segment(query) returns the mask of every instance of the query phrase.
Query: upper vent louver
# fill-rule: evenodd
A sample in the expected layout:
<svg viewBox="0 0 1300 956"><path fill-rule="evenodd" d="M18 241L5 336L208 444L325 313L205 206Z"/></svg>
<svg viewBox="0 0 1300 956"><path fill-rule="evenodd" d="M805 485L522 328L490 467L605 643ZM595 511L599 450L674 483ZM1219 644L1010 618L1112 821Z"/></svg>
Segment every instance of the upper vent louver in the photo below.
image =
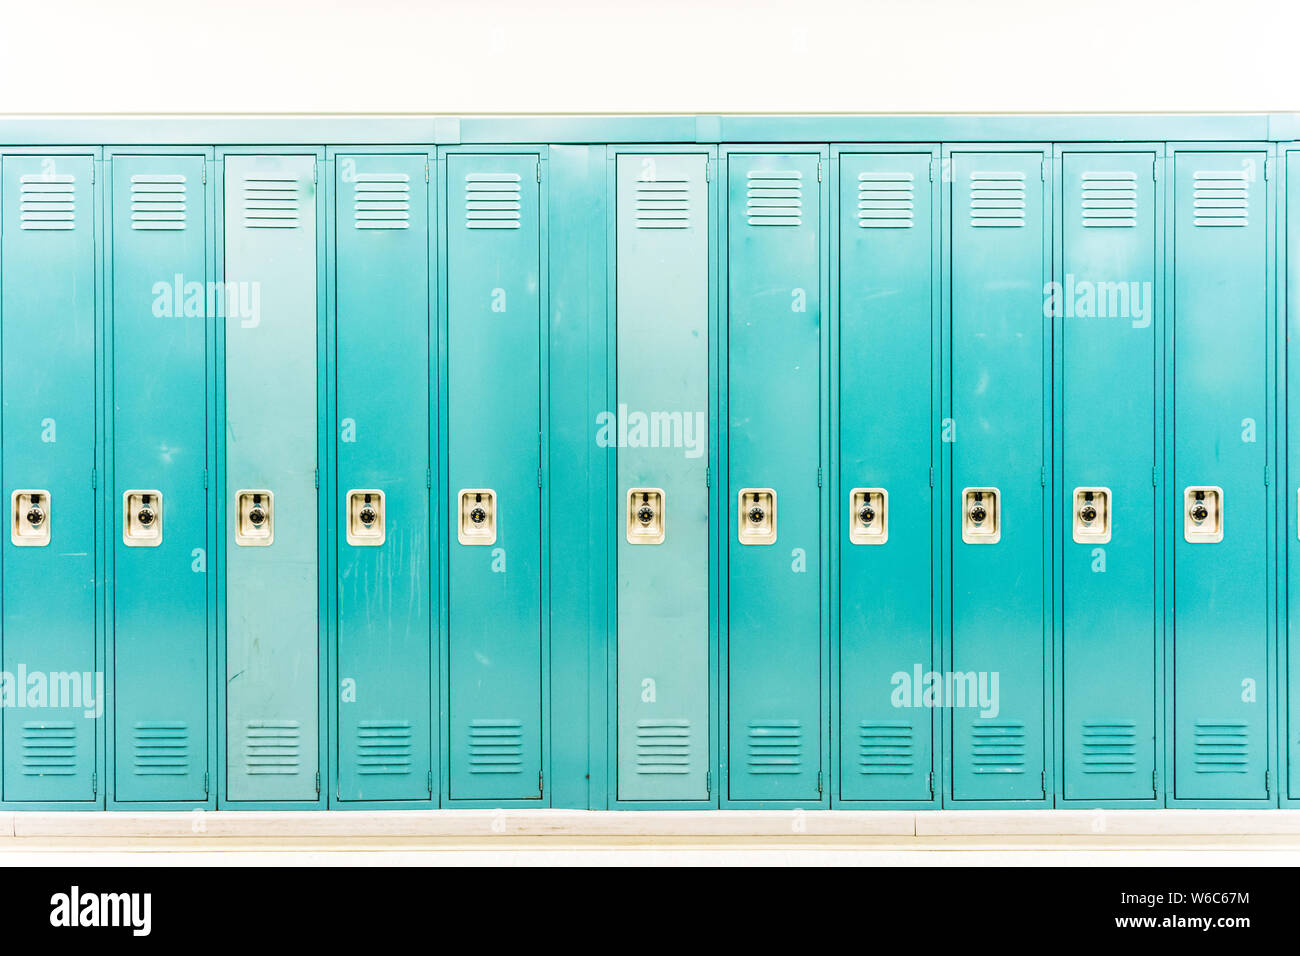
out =
<svg viewBox="0 0 1300 956"><path fill-rule="evenodd" d="M1020 227L1025 225L1027 208L1025 174L1018 171L975 171L970 174L970 222L973 227Z"/></svg>
<svg viewBox="0 0 1300 956"><path fill-rule="evenodd" d="M150 174L131 176L131 228L135 230L182 230L186 228L187 198L186 176L177 174Z"/></svg>
<svg viewBox="0 0 1300 956"><path fill-rule="evenodd" d="M746 212L748 224L756 226L797 226L802 224L803 195L802 190L802 172L795 170L750 170L747 175Z"/></svg>
<svg viewBox="0 0 1300 956"><path fill-rule="evenodd" d="M410 225L410 176L403 174L373 174L356 174L354 185L354 226L358 229L408 229Z"/></svg>
<svg viewBox="0 0 1300 956"><path fill-rule="evenodd" d="M1083 172L1081 185L1082 223L1084 227L1137 227L1138 199L1137 173L1129 171L1106 171L1102 172Z"/></svg>
<svg viewBox="0 0 1300 956"><path fill-rule="evenodd" d="M471 173L466 176L466 227L472 229L517 229L521 227L522 189L520 175L511 173Z"/></svg>
<svg viewBox="0 0 1300 956"><path fill-rule="evenodd" d="M20 176L20 228L24 230L73 230L76 225L76 195L75 176L68 174L37 174Z"/></svg>
<svg viewBox="0 0 1300 956"><path fill-rule="evenodd" d="M676 180L637 181L635 188L635 227L639 229L684 229L690 226L689 182L683 179Z"/></svg>
<svg viewBox="0 0 1300 956"><path fill-rule="evenodd" d="M282 176L262 175L245 178L243 186L243 204L245 225L250 228L297 228L300 223L300 185L295 176Z"/></svg>
<svg viewBox="0 0 1300 956"><path fill-rule="evenodd" d="M1235 170L1198 170L1194 172L1193 221L1194 226L1231 227L1244 227L1249 225L1249 172L1245 169Z"/></svg>
<svg viewBox="0 0 1300 956"><path fill-rule="evenodd" d="M859 174L857 224L863 228L911 228L914 224L914 177L912 173L894 172L864 172Z"/></svg>

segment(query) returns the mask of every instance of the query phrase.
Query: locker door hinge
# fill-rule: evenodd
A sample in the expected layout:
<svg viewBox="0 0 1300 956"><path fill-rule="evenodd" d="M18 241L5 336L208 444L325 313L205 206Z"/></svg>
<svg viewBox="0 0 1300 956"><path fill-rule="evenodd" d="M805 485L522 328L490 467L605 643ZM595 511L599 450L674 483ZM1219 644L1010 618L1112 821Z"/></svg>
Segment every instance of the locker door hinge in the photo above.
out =
<svg viewBox="0 0 1300 956"><path fill-rule="evenodd" d="M934 469L932 465L929 470L929 485L932 489L934 486Z"/></svg>
<svg viewBox="0 0 1300 956"><path fill-rule="evenodd" d="M823 165L821 161L819 161L817 167L817 177L819 183L823 180Z"/></svg>
<svg viewBox="0 0 1300 956"><path fill-rule="evenodd" d="M1270 483L1270 466L1266 465L1264 471L1264 482L1267 487Z"/></svg>
<svg viewBox="0 0 1300 956"><path fill-rule="evenodd" d="M313 183L318 183L318 171L316 162L313 159Z"/></svg>
<svg viewBox="0 0 1300 956"><path fill-rule="evenodd" d="M205 771L204 778L204 788L205 798L209 795L210 791L209 786L209 773Z"/></svg>
<svg viewBox="0 0 1300 956"><path fill-rule="evenodd" d="M823 793L823 774L820 770L818 774L817 785L817 791L820 797Z"/></svg>
<svg viewBox="0 0 1300 956"><path fill-rule="evenodd" d="M1045 466L1040 466L1040 485L1045 487L1046 483L1046 471Z"/></svg>
<svg viewBox="0 0 1300 956"><path fill-rule="evenodd" d="M205 185L207 181L206 176L206 161L201 159L201 182Z"/></svg>
<svg viewBox="0 0 1300 956"><path fill-rule="evenodd" d="M209 478L208 471L205 467L204 474L204 487L206 490L209 486Z"/></svg>
<svg viewBox="0 0 1300 956"><path fill-rule="evenodd" d="M539 794L544 794L544 773L539 770L538 781Z"/></svg>
<svg viewBox="0 0 1300 956"><path fill-rule="evenodd" d="M433 778L432 771L429 771L427 775L427 791L431 796L433 793ZM427 170L427 164L426 166L426 172Z"/></svg>
<svg viewBox="0 0 1300 956"><path fill-rule="evenodd" d="M97 795L97 772L92 772L92 796Z"/></svg>
<svg viewBox="0 0 1300 956"><path fill-rule="evenodd" d="M538 159L535 172L536 176L536 180L539 184L542 180L541 174L542 170L541 166L540 159Z"/></svg>
<svg viewBox="0 0 1300 956"><path fill-rule="evenodd" d="M315 788L316 792L319 796L321 789L321 782L320 771L318 770L315 774Z"/></svg>
<svg viewBox="0 0 1300 956"><path fill-rule="evenodd" d="M1270 157L1265 159L1264 170L1264 177L1266 181L1273 178L1274 162L1275 162L1274 158Z"/></svg>
<svg viewBox="0 0 1300 956"><path fill-rule="evenodd" d="M1040 168L1040 177L1042 181L1047 181L1048 177L1048 173L1051 161L1049 157L1043 157Z"/></svg>
<svg viewBox="0 0 1300 956"><path fill-rule="evenodd" d="M932 157L929 167L929 178L931 182L934 182L938 176L940 160L936 157Z"/></svg>
<svg viewBox="0 0 1300 956"><path fill-rule="evenodd" d="M1271 770L1266 770L1265 777L1265 784L1266 794L1271 794Z"/></svg>
<svg viewBox="0 0 1300 956"><path fill-rule="evenodd" d="M92 489L97 488L97 469L92 469Z"/></svg>
<svg viewBox="0 0 1300 956"><path fill-rule="evenodd" d="M711 781L711 771L706 771L706 793L711 794L712 790Z"/></svg>
<svg viewBox="0 0 1300 956"><path fill-rule="evenodd" d="M1154 181L1158 181L1159 177L1160 161L1158 157L1153 157L1152 166L1152 176Z"/></svg>
<svg viewBox="0 0 1300 956"><path fill-rule="evenodd" d="M932 770L928 775L928 785L930 797L932 800L934 796L934 774Z"/></svg>
<svg viewBox="0 0 1300 956"><path fill-rule="evenodd" d="M431 469L426 467L426 488L431 488Z"/></svg>
<svg viewBox="0 0 1300 956"><path fill-rule="evenodd" d="M319 489L319 468L314 469L314 483L316 488Z"/></svg>
<svg viewBox="0 0 1300 956"><path fill-rule="evenodd" d="M1157 472L1157 468L1153 465L1151 473L1151 478L1153 487L1157 486L1158 480Z"/></svg>
<svg viewBox="0 0 1300 956"><path fill-rule="evenodd" d="M1045 770L1040 773L1040 788L1045 799L1046 795Z"/></svg>
<svg viewBox="0 0 1300 956"><path fill-rule="evenodd" d="M706 466L706 487L711 487L711 468Z"/></svg>
<svg viewBox="0 0 1300 956"><path fill-rule="evenodd" d="M819 488L822 487L823 481L823 472L820 466L817 471L817 484Z"/></svg>
<svg viewBox="0 0 1300 956"><path fill-rule="evenodd" d="M1158 783L1158 771L1153 769L1152 778L1153 796L1158 796L1159 792Z"/></svg>
<svg viewBox="0 0 1300 956"><path fill-rule="evenodd" d="M706 158L705 169L704 167L705 174L705 178L706 182L710 182L712 177L711 175L712 165L712 161Z"/></svg>
<svg viewBox="0 0 1300 956"><path fill-rule="evenodd" d="M430 165L427 161L424 165L424 178L426 183L430 181Z"/></svg>

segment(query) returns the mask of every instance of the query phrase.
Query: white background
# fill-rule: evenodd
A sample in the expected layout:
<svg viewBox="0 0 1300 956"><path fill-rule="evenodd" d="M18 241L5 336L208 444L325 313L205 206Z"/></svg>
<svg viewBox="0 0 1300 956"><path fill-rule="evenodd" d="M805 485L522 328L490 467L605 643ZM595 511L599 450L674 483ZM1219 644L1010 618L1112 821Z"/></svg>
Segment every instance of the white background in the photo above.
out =
<svg viewBox="0 0 1300 956"><path fill-rule="evenodd" d="M1300 109L1300 4L1295 0L1103 0L1069 3L1044 0L643 0L631 3L593 0L316 0L312 2L145 0L0 0L0 113L387 112L455 113L574 112L1260 111Z"/></svg>

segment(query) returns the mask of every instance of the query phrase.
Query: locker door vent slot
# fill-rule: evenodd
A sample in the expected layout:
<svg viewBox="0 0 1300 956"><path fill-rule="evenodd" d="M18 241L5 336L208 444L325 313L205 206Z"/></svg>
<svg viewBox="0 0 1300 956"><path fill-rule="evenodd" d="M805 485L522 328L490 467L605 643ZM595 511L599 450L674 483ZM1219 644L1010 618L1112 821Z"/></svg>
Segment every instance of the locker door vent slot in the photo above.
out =
<svg viewBox="0 0 1300 956"><path fill-rule="evenodd" d="M65 721L24 722L22 729L22 774L26 776L71 776L77 773L77 748L76 731L73 723Z"/></svg>
<svg viewBox="0 0 1300 956"><path fill-rule="evenodd" d="M872 721L862 720L860 724L859 773L863 775L910 775L915 769L914 730L910 722L902 721Z"/></svg>
<svg viewBox="0 0 1300 956"><path fill-rule="evenodd" d="M523 772L523 722L517 719L476 719L471 722L470 733L470 774L517 774Z"/></svg>
<svg viewBox="0 0 1300 956"><path fill-rule="evenodd" d="M246 177L243 183L243 199L244 225L249 228L297 228L300 224L300 185L296 176L263 175Z"/></svg>
<svg viewBox="0 0 1300 956"><path fill-rule="evenodd" d="M914 175L906 172L864 172L859 174L857 224L862 228L910 228L914 226Z"/></svg>
<svg viewBox="0 0 1300 956"><path fill-rule="evenodd" d="M148 721L136 723L133 727L133 773L138 776L183 776L189 772L189 729L184 721Z"/></svg>
<svg viewBox="0 0 1300 956"><path fill-rule="evenodd" d="M770 488L750 488L740 490L738 497L738 539L742 545L769 545L775 543L777 536L777 509L776 492Z"/></svg>
<svg viewBox="0 0 1300 956"><path fill-rule="evenodd" d="M1196 774L1246 774L1249 769L1249 725L1244 721L1229 720L1216 722L1210 721L1197 721L1194 728L1194 764Z"/></svg>
<svg viewBox="0 0 1300 956"><path fill-rule="evenodd" d="M354 226L358 229L408 229L410 225L410 193L409 176L404 174L359 173L355 175L354 192Z"/></svg>
<svg viewBox="0 0 1300 956"><path fill-rule="evenodd" d="M52 532L52 507L48 491L35 489L13 491L11 498L11 542L16 547L44 547L50 545Z"/></svg>
<svg viewBox="0 0 1300 956"><path fill-rule="evenodd" d="M646 775L681 775L689 773L691 746L691 724L689 719L682 718L672 719L642 719L637 723L636 773Z"/></svg>
<svg viewBox="0 0 1300 956"><path fill-rule="evenodd" d="M520 174L511 173L471 173L466 176L466 227L472 229L517 229L521 227L522 190Z"/></svg>
<svg viewBox="0 0 1300 956"><path fill-rule="evenodd" d="M1082 772L1090 774L1130 774L1136 772L1136 725L1130 721L1084 721L1082 733Z"/></svg>
<svg viewBox="0 0 1300 956"><path fill-rule="evenodd" d="M660 488L633 488L628 491L626 505L626 538L629 544L638 545L656 545L664 542L666 531L666 493Z"/></svg>
<svg viewBox="0 0 1300 956"><path fill-rule="evenodd" d="M746 211L748 224L752 226L798 226L802 224L801 212L803 204L802 191L802 172L795 170L752 170L748 172Z"/></svg>
<svg viewBox="0 0 1300 956"><path fill-rule="evenodd" d="M1026 221L1026 175L1021 171L975 171L970 174L970 222L973 227L1023 227Z"/></svg>
<svg viewBox="0 0 1300 956"><path fill-rule="evenodd" d="M634 226L639 229L685 229L690 227L690 192L688 179L673 180L637 181L635 188L635 211Z"/></svg>
<svg viewBox="0 0 1300 956"><path fill-rule="evenodd" d="M247 723L245 746L245 772L250 775L297 775L300 771L300 722L296 720L252 720Z"/></svg>
<svg viewBox="0 0 1300 956"><path fill-rule="evenodd" d="M888 539L888 492L881 488L854 488L850 495L850 541L855 544L864 545L884 545Z"/></svg>
<svg viewBox="0 0 1300 956"><path fill-rule="evenodd" d="M1250 171L1246 169L1231 170L1198 170L1194 172L1193 221L1194 226L1227 227L1244 227L1249 225L1249 195Z"/></svg>
<svg viewBox="0 0 1300 956"><path fill-rule="evenodd" d="M1137 174L1131 171L1112 171L1086 172L1082 173L1082 226L1087 227L1137 227L1138 197Z"/></svg>
<svg viewBox="0 0 1300 956"><path fill-rule="evenodd" d="M358 768L359 775L406 775L412 772L412 729L410 721L361 721L357 729L356 753Z"/></svg>
<svg viewBox="0 0 1300 956"><path fill-rule="evenodd" d="M76 197L75 176L68 174L34 174L20 176L19 214L20 228L24 230L73 230L76 225Z"/></svg>
<svg viewBox="0 0 1300 956"><path fill-rule="evenodd" d="M748 773L756 775L787 774L799 774L802 770L802 732L800 720L775 720L771 721L751 722L748 727Z"/></svg>
<svg viewBox="0 0 1300 956"><path fill-rule="evenodd" d="M972 725L972 741L971 750L972 772L979 774L1025 774L1026 752L1025 729L1022 722L1009 722L991 723L982 720Z"/></svg>
<svg viewBox="0 0 1300 956"><path fill-rule="evenodd" d="M1187 543L1217 543L1223 540L1225 519L1223 490L1216 486L1193 486L1185 489L1184 496L1184 536Z"/></svg>
<svg viewBox="0 0 1300 956"><path fill-rule="evenodd" d="M186 176L178 174L150 174L131 176L131 226L132 230L171 231L186 229L187 194Z"/></svg>

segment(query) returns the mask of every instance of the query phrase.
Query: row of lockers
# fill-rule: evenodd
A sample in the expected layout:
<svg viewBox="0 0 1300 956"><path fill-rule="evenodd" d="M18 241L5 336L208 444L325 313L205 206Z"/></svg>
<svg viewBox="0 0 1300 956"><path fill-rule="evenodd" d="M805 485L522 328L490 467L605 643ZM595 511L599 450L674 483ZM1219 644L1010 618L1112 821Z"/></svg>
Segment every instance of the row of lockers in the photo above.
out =
<svg viewBox="0 0 1300 956"><path fill-rule="evenodd" d="M1300 796L1300 725L1288 705L1300 679L1286 653L1287 560L1297 543L1297 465L1286 456L1284 298L1300 201L1280 188L1300 157L1271 143L1108 145L239 148L0 150L0 473L13 513L2 556L3 804L12 807L405 807L523 803L560 806L1270 806ZM81 697L57 698L78 677Z"/></svg>

